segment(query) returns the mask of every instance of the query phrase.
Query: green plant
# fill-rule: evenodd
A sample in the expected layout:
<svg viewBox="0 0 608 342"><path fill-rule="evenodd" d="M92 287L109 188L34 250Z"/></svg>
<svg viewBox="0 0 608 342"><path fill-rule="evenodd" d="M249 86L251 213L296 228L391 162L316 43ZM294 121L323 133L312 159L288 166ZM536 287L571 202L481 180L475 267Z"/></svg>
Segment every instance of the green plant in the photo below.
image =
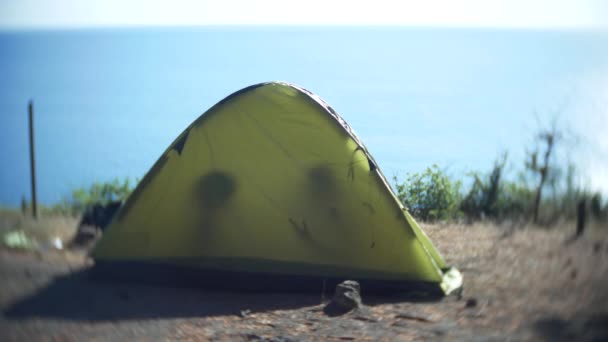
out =
<svg viewBox="0 0 608 342"><path fill-rule="evenodd" d="M109 182L95 182L88 188L78 188L72 191L71 196L62 200L62 202L54 206L51 210L55 212L59 212L73 215L77 215L85 211L87 207L93 204L97 204L106 205L110 202L115 201L125 201L133 189L130 179L127 178L121 181L117 178Z"/></svg>
<svg viewBox="0 0 608 342"><path fill-rule="evenodd" d="M495 161L494 166L487 178L481 176L477 171L470 174L474 179L473 184L470 190L464 198L461 204L461 210L468 216L472 218L478 218L487 216L495 218L499 216L501 209L499 206L502 199L503 189L501 179L507 159L506 152L503 156Z"/></svg>
<svg viewBox="0 0 608 342"><path fill-rule="evenodd" d="M447 220L455 218L461 215L459 208L459 204L461 199L460 193L461 181L453 182L437 165L433 165L423 173L408 174L404 182L400 183L396 177L394 177L395 186L399 200L407 207L414 216L423 220Z"/></svg>
<svg viewBox="0 0 608 342"><path fill-rule="evenodd" d="M534 202L535 194L534 190L529 188L525 183L509 181L503 181L500 193L497 199L496 205L496 209L494 217L499 220L511 218L512 219L529 219Z"/></svg>
<svg viewBox="0 0 608 342"><path fill-rule="evenodd" d="M591 197L590 204L590 210L593 215L597 218L599 219L603 218L603 217L605 213L602 203L602 197L600 193L596 193Z"/></svg>

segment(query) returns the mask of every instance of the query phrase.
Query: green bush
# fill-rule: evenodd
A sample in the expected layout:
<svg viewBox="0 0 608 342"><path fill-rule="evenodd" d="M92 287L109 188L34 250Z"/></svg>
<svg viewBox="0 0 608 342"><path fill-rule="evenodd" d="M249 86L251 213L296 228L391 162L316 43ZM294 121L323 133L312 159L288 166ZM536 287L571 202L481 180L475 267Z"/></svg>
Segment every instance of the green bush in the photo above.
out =
<svg viewBox="0 0 608 342"><path fill-rule="evenodd" d="M592 197L591 195L590 204L590 209L591 213L595 218L599 219L603 219L607 216L608 212L608 203L604 205L603 202L602 197L600 193L595 193Z"/></svg>
<svg viewBox="0 0 608 342"><path fill-rule="evenodd" d="M504 181L501 186L501 190L497 200L494 218L501 220L509 218L514 219L521 219L528 220L532 215L532 209L534 201L535 191L524 184L524 183Z"/></svg>
<svg viewBox="0 0 608 342"><path fill-rule="evenodd" d="M88 188L80 188L73 190L69 198L65 198L58 204L53 207L51 211L67 214L78 215L84 212L89 205L96 204L106 205L110 202L115 201L125 201L133 189L131 181L127 178L121 181L117 178L109 182L95 182Z"/></svg>
<svg viewBox="0 0 608 342"><path fill-rule="evenodd" d="M474 179L472 187L464 198L461 204L461 210L470 218L476 219L483 218L491 218L497 220L508 218L526 219L530 217L535 194L534 190L529 188L523 181L517 182L505 181L503 176L507 158L505 153L503 156L495 161L492 171L486 176L475 173L470 174Z"/></svg>
<svg viewBox="0 0 608 342"><path fill-rule="evenodd" d="M495 161L494 167L491 173L486 178L476 172L469 174L474 179L472 187L461 203L461 210L469 217L474 218L478 218L487 216L492 217L497 217L499 213L499 198L502 192L502 188L501 179L506 162L506 154L502 159Z"/></svg>
<svg viewBox="0 0 608 342"><path fill-rule="evenodd" d="M441 171L437 165L433 165L423 173L408 174L405 181L401 184L395 176L394 178L396 191L399 199L409 210L415 217L424 220L448 220L462 216L459 207L461 199L460 193L461 181L452 182L450 178Z"/></svg>

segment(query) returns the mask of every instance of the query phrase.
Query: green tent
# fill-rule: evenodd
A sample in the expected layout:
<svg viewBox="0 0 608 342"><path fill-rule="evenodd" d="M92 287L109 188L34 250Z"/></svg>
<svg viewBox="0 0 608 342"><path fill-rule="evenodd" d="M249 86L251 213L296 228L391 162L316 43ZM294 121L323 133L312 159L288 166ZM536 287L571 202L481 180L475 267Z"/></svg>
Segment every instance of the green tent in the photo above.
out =
<svg viewBox="0 0 608 342"><path fill-rule="evenodd" d="M158 279L188 274L187 281L201 280L202 284L266 289L319 288L346 279L359 280L363 289L400 290L424 288L446 294L460 287L463 280L456 269L448 268L425 234L395 196L372 156L347 123L328 105L316 95L295 85L278 82L270 82L250 86L225 98L197 119L172 143L142 180L113 220L93 252L97 269L112 274L143 278L145 274Z"/></svg>

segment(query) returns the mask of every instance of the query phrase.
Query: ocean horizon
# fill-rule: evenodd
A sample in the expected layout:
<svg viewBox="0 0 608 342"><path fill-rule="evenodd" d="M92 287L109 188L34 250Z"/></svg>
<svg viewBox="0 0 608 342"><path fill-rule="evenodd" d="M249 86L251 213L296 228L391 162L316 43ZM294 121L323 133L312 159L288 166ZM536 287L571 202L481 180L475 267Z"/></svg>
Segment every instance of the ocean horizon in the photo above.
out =
<svg viewBox="0 0 608 342"><path fill-rule="evenodd" d="M142 177L169 145L191 122L224 97L249 85L275 80L297 84L320 96L338 112L358 134L388 178L421 171L435 163L454 177L462 178L470 171L489 171L495 159L505 151L509 153L509 175L515 177L537 129L555 118L568 134L557 156L561 164L574 163L580 168L582 186L608 194L608 31L496 29L444 29L393 27L209 26L205 27L163 27L0 31L0 202L0 206L18 206L22 198L30 199L30 178L27 109L30 99L34 105L38 192L39 201L47 205L59 202L75 188L88 186L94 182Z"/></svg>

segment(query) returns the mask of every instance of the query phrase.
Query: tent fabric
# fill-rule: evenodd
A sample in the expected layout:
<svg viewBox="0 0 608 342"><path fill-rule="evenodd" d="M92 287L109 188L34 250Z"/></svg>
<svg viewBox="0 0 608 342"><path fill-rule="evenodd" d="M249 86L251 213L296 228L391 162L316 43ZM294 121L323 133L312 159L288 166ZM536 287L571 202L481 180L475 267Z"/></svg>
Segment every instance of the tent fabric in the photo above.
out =
<svg viewBox="0 0 608 342"><path fill-rule="evenodd" d="M338 279L344 278L409 285L416 282L434 284L446 294L461 285L461 278L455 269L448 270L443 260L426 235L396 197L372 156L348 124L325 102L307 90L288 83L270 82L247 87L225 98L193 122L166 150L138 185L107 229L92 254L98 264L156 264L173 266L221 275L225 273Z"/></svg>

